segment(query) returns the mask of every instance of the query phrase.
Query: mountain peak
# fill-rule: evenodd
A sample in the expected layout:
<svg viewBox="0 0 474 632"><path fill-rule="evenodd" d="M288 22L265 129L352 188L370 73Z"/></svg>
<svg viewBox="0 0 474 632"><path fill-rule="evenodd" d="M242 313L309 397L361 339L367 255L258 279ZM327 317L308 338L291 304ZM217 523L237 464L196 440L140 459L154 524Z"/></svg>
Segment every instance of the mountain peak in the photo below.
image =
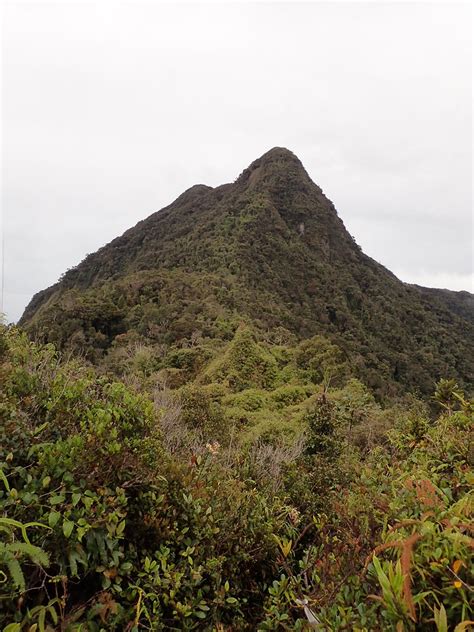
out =
<svg viewBox="0 0 474 632"><path fill-rule="evenodd" d="M302 163L296 155L288 149L283 147L274 147L268 151L251 163L248 168L244 170L238 179L238 182L243 183L256 184L256 182L263 181L267 182L275 177L283 183L281 179L283 175L285 185L291 180L296 180L303 181L307 183L310 179Z"/></svg>
<svg viewBox="0 0 474 632"><path fill-rule="evenodd" d="M296 161L301 164L301 163L295 154L290 150L284 147L275 146L266 152L258 159L262 162L266 162L283 161L295 162Z"/></svg>
<svg viewBox="0 0 474 632"><path fill-rule="evenodd" d="M174 201L174 205L184 204L192 201L200 197L213 190L213 188L207 185L203 184L195 184L186 190Z"/></svg>
<svg viewBox="0 0 474 632"><path fill-rule="evenodd" d="M255 160L235 182L214 188L196 184L163 210L158 211L88 257L50 288L34 296L20 321L34 336L57 344L60 348L77 349L97 361L113 355L125 342L188 348L196 331L216 345L223 344L239 321L250 322L265 336L272 330L301 339L324 335L352 357L361 377L373 388L386 392L400 384L428 393L437 378L447 374L468 384L474 373L474 326L470 302L446 292L406 286L390 272L363 254L350 236L332 204L311 179L297 156L286 148L274 147Z"/></svg>

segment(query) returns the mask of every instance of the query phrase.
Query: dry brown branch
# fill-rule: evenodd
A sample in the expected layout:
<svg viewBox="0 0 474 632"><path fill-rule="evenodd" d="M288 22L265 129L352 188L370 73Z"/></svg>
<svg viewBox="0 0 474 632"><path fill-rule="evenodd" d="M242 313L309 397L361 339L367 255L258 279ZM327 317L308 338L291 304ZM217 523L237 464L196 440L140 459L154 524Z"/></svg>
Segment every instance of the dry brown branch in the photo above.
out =
<svg viewBox="0 0 474 632"><path fill-rule="evenodd" d="M389 531L392 531L400 529L405 527L414 525L415 524L419 524L420 521L416 519L407 519L397 523L389 528Z"/></svg>
<svg viewBox="0 0 474 632"><path fill-rule="evenodd" d="M414 533L405 540L402 545L401 566L404 577L403 584L403 591L405 602L409 610L411 618L416 622L416 612L411 589L411 576L410 569L412 558L413 548L417 541L421 538L421 534Z"/></svg>

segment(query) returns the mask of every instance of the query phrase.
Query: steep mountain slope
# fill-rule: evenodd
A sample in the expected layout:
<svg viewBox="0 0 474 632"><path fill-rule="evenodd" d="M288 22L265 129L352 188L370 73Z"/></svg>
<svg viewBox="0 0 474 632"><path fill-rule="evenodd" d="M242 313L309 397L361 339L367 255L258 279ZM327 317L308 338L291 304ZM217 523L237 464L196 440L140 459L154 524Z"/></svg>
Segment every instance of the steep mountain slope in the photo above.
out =
<svg viewBox="0 0 474 632"><path fill-rule="evenodd" d="M111 347L138 342L152 343L162 355L171 347L193 346L196 340L209 340L213 349L231 339L241 321L251 323L261 337L276 343L291 343L320 333L335 342L349 358L355 373L375 389L389 392L408 387L429 393L438 377L455 377L466 385L472 385L474 373L474 297L466 292L456 293L407 285L362 252L345 228L334 207L308 175L298 158L286 149L274 148L250 165L235 182L212 189L201 184L190 188L169 206L147 218L67 272L58 283L34 296L19 323L38 338L85 352L92 360L100 362Z"/></svg>

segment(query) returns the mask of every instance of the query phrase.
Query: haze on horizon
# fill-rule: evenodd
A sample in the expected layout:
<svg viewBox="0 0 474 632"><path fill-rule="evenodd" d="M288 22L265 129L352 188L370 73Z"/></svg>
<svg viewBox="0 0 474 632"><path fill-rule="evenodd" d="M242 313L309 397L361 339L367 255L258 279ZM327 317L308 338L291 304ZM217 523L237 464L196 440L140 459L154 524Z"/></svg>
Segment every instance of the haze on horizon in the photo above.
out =
<svg viewBox="0 0 474 632"><path fill-rule="evenodd" d="M251 162L273 146L286 146L300 158L309 174L334 203L343 222L365 252L407 282L473 292L471 50L471 6L467 3L310 3L154 4L144 1L122 4L96 1L77 3L26 2L17 0L2 6L2 228L5 245L5 312L9 321L17 320L34 293L54 283L64 271L153 212L165 206L196 182L214 186L234 180Z"/></svg>

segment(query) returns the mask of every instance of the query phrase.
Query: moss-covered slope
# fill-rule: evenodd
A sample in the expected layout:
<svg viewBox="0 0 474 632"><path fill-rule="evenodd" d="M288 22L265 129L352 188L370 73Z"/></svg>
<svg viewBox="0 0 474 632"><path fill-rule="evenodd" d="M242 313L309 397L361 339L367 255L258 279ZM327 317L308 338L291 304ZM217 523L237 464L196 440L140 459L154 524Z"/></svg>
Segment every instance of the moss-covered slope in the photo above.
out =
<svg viewBox="0 0 474 632"><path fill-rule="evenodd" d="M473 295L420 288L405 284L362 252L345 228L332 203L311 180L298 158L286 149L274 148L248 167L235 182L212 189L201 184L191 188L169 206L147 218L67 272L57 284L35 295L19 323L35 336L84 353L95 362L102 362L116 345L145 344L157 347L188 347L197 337L217 346L231 339L242 321L252 325L264 337L287 342L322 334L338 345L356 368L356 374L374 389L389 395L410 387L428 394L441 376L453 376L469 387L474 377L474 300Z"/></svg>

